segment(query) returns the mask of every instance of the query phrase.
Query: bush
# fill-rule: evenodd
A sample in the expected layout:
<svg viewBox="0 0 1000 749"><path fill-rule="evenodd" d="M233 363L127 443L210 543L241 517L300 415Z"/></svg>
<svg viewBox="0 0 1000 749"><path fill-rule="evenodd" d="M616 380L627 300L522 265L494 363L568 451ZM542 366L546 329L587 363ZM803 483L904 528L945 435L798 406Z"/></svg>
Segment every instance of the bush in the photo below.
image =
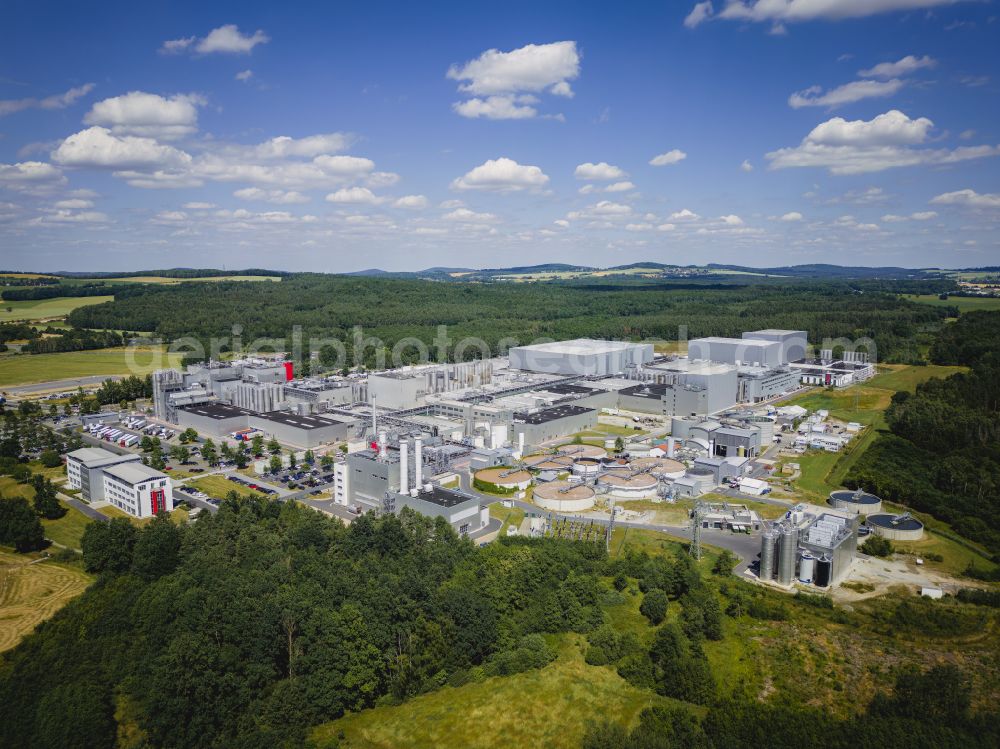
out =
<svg viewBox="0 0 1000 749"><path fill-rule="evenodd" d="M62 465L62 459L58 452L51 450L45 450L40 457L40 462L46 467L51 468L55 468Z"/></svg>
<svg viewBox="0 0 1000 749"><path fill-rule="evenodd" d="M780 621L788 619L787 609L783 603L778 601L771 601L765 598L757 598L751 602L747 609L747 614L753 618L763 620Z"/></svg>
<svg viewBox="0 0 1000 749"><path fill-rule="evenodd" d="M654 625L660 624L666 616L668 603L667 595L663 590L657 589L652 589L646 593L640 606L640 612Z"/></svg>
<svg viewBox="0 0 1000 749"><path fill-rule="evenodd" d="M860 550L867 555L884 558L889 556L893 553L893 548L889 539L876 535L872 535L861 545Z"/></svg>

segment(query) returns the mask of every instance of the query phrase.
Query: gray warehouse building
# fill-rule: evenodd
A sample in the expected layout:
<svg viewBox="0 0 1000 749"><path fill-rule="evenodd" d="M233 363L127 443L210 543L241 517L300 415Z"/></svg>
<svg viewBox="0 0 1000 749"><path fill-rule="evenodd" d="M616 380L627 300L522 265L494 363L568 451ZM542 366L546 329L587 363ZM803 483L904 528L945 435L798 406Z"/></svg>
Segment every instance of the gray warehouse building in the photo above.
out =
<svg viewBox="0 0 1000 749"><path fill-rule="evenodd" d="M239 408L222 403L207 403L178 409L175 422L183 429L192 428L201 435L213 438L224 438L234 432L248 427L249 412Z"/></svg>
<svg viewBox="0 0 1000 749"><path fill-rule="evenodd" d="M762 339L711 337L690 340L688 348L688 357L693 360L705 360L736 365L741 364L749 364L768 367L775 367L787 362L782 362L782 346L781 342Z"/></svg>
<svg viewBox="0 0 1000 749"><path fill-rule="evenodd" d="M519 413L514 416L513 429L514 435L524 434L524 445L536 446L546 441L560 438L596 427L598 420L598 411L573 405L562 405L532 413Z"/></svg>
<svg viewBox="0 0 1000 749"><path fill-rule="evenodd" d="M261 431L269 438L273 437L280 442L302 448L313 448L322 444L345 440L353 436L358 423L356 419L328 416L305 415L281 411L274 411L262 414L251 414L248 418L248 426Z"/></svg>
<svg viewBox="0 0 1000 749"><path fill-rule="evenodd" d="M489 524L489 508L481 505L478 497L436 485L427 484L406 494L391 492L383 502L383 511L398 512L404 507L408 507L425 516L444 518L460 536L465 536L480 530Z"/></svg>
<svg viewBox="0 0 1000 749"><path fill-rule="evenodd" d="M625 372L630 365L639 365L652 362L654 355L652 344L588 339L572 340L513 347L509 351L510 368L535 372L582 376L593 375L607 376Z"/></svg>
<svg viewBox="0 0 1000 749"><path fill-rule="evenodd" d="M708 390L693 385L645 383L618 390L620 408L629 411L669 416L680 415L709 415L711 407Z"/></svg>
<svg viewBox="0 0 1000 749"><path fill-rule="evenodd" d="M786 364L792 361L797 361L806 357L808 349L807 332L799 330L771 329L744 332L741 338L748 339L773 341L781 344L781 364Z"/></svg>

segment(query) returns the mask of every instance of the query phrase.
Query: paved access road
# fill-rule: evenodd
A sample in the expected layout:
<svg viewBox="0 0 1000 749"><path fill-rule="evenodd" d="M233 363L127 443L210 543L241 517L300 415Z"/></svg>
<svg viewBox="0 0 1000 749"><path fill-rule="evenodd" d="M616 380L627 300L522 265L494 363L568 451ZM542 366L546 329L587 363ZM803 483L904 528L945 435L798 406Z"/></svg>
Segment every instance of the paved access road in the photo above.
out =
<svg viewBox="0 0 1000 749"><path fill-rule="evenodd" d="M58 392L75 390L79 387L86 387L98 385L109 379L114 380L122 379L123 375L98 375L94 376L88 376L6 387L1 390L7 397L14 398L21 396L30 395L52 391Z"/></svg>

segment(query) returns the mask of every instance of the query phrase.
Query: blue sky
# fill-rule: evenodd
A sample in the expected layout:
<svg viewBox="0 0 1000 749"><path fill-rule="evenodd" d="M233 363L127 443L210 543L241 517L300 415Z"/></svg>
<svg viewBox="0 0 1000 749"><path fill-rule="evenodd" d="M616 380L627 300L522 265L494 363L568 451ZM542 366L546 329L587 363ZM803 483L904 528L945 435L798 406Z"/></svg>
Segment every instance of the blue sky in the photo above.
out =
<svg viewBox="0 0 1000 749"><path fill-rule="evenodd" d="M644 260L684 264L723 262L758 266L805 263L963 267L1000 264L1000 6L988 0L793 0L633 3L610 9L606 3L296 3L106 3L99 5L14 1L5 5L0 41L0 265L7 269L120 270L179 266L344 271L373 267L410 271L436 265L486 267L559 261L604 266Z"/></svg>

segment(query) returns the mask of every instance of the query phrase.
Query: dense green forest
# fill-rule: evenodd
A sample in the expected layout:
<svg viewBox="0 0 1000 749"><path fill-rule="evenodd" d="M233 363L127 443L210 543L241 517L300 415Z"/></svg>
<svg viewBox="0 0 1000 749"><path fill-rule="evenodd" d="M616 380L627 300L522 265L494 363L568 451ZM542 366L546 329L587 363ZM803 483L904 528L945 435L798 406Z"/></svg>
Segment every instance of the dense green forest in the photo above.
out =
<svg viewBox="0 0 1000 749"><path fill-rule="evenodd" d="M453 342L470 336L485 341L494 354L504 351L512 339L523 344L541 338L564 339L585 336L621 339L677 339L684 329L687 336L728 335L766 327L806 329L812 341L841 337L874 339L882 360L909 362L921 360L921 348L951 310L908 302L895 295L907 282L796 282L754 285L694 284L661 282L513 283L482 284L303 274L285 277L281 283L249 286L238 282L134 287L120 291L113 302L78 308L68 318L75 327L145 331L171 340L190 335L206 342L211 337L232 337L234 325L239 326L244 343L259 338L285 339L299 325L304 336L330 337L350 344L355 326L362 326L365 335L378 337L388 347L409 336L430 344L442 324ZM378 353L367 345L359 357L370 367ZM465 357L479 356L478 350L468 350Z"/></svg>
<svg viewBox="0 0 1000 749"><path fill-rule="evenodd" d="M34 326L23 323L0 323L0 345L6 346L6 342L21 340L26 341L20 351L30 354L88 350L121 346L125 345L127 338L117 331L78 329L49 326Z"/></svg>
<svg viewBox="0 0 1000 749"><path fill-rule="evenodd" d="M957 531L988 546L995 553L1000 554L1000 312L975 311L964 314L955 323L945 327L930 351L933 363L971 366L969 373L959 373L944 379L932 379L918 386L915 393L896 392L886 415L890 433L880 435L854 466L846 482L851 486L861 486L889 500L900 502L951 523Z"/></svg>
<svg viewBox="0 0 1000 749"><path fill-rule="evenodd" d="M719 558L714 579L704 578L688 555L629 553L610 561L601 545L553 539L505 539L480 549L457 537L448 525L405 511L399 516L361 517L348 528L301 506L227 501L217 514L180 527L162 517L140 530L123 519L89 525L83 538L84 564L99 580L0 660L0 747L114 747L117 737L129 736L129 746L204 748L306 747L310 727L371 706L400 704L422 693L546 667L567 631L586 634L588 664L616 670L626 680L684 710L648 713L627 743L601 743L601 735L626 741L622 727L594 724L586 747L744 746L750 737L767 746L843 746L848 724L812 708L808 680L761 703L749 685L720 684L703 651L729 627L805 616L849 625L849 631L882 631L893 638L935 627L934 636L967 636L995 626L993 609L972 604L893 600L870 614L840 612L816 596L785 598L727 579L732 562ZM952 667L924 677L902 670L894 693L855 708L863 718L879 716L880 727L859 728L860 746L876 746L884 731L906 729L910 746L956 745L989 747L996 736L996 717L970 713L969 703L991 704L971 691L965 675ZM642 591L643 632L615 627L606 611ZM613 715L580 715L582 721L618 718ZM692 745L679 739L690 734L699 740Z"/></svg>
<svg viewBox="0 0 1000 749"><path fill-rule="evenodd" d="M67 297L82 297L114 295L124 289L124 285L105 284L101 282L83 284L61 283L54 285L44 285L22 288L7 289L2 292L3 301L28 301Z"/></svg>

